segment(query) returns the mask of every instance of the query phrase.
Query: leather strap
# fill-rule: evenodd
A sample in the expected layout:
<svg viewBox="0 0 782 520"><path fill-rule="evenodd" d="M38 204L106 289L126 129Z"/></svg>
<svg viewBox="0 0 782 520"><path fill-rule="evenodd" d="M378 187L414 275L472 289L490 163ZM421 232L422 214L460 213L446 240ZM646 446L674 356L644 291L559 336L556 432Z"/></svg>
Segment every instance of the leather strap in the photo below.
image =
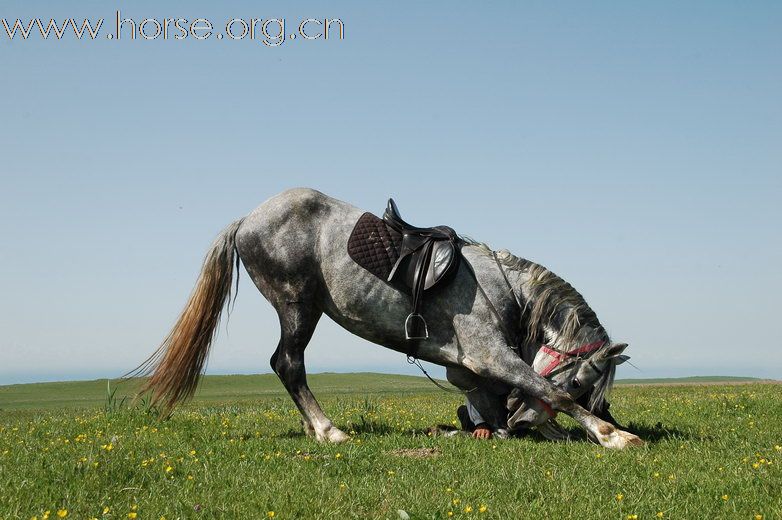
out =
<svg viewBox="0 0 782 520"><path fill-rule="evenodd" d="M487 303L496 322L502 331L507 344L518 354L520 354L518 341L513 341L514 335L511 334L492 301L482 286L476 275L474 270L469 262L465 259L464 263L475 280L479 291Z"/></svg>
<svg viewBox="0 0 782 520"><path fill-rule="evenodd" d="M433 247L434 241L428 241L425 244L420 254L415 268L415 272L413 282L413 306L412 310L413 314L420 314L420 308L426 280L426 272L429 266L430 260L430 253Z"/></svg>

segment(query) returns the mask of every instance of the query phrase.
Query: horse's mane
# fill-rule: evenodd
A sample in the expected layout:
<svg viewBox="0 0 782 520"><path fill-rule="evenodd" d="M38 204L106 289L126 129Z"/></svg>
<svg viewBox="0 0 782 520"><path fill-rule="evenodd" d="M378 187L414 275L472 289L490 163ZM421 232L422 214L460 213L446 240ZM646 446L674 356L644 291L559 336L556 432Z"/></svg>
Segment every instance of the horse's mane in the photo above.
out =
<svg viewBox="0 0 782 520"><path fill-rule="evenodd" d="M496 256L501 265L511 270L526 273L527 279L522 288L522 294L517 295L522 301L521 325L526 331L525 342L536 343L544 340L542 336L546 328L556 332L557 342L569 345L584 339L581 335L584 327L589 327L594 333L605 334L594 311L590 308L581 294L567 282L545 267L523 258L514 255L506 250L496 251ZM469 240L468 243L486 255L493 256L493 252L487 245Z"/></svg>
<svg viewBox="0 0 782 520"><path fill-rule="evenodd" d="M575 348L581 343L592 340L597 336L608 341L608 335L600 323L596 314L586 302L584 298L573 286L545 267L526 259L514 255L506 250L497 251L496 258L503 267L526 274L526 279L521 288L521 294L516 293L522 306L519 326L525 332L524 342L529 345L538 345L546 340L545 335L546 331L552 332L558 345L566 351ZM605 373L595 385L590 397L589 405L591 409L601 409L604 405L605 396L612 385L615 371L615 364L611 363ZM464 239L467 244L476 248L482 253L491 257L495 254L486 244L469 239Z"/></svg>

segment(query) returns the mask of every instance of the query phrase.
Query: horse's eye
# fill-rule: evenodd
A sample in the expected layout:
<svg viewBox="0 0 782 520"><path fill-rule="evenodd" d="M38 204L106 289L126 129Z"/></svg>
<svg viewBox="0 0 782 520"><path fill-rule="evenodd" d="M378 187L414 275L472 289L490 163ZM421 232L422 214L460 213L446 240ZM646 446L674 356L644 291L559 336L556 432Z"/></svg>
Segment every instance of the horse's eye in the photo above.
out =
<svg viewBox="0 0 782 520"><path fill-rule="evenodd" d="M581 386L581 382L576 378L574 378L571 383L572 387L575 388L580 388Z"/></svg>

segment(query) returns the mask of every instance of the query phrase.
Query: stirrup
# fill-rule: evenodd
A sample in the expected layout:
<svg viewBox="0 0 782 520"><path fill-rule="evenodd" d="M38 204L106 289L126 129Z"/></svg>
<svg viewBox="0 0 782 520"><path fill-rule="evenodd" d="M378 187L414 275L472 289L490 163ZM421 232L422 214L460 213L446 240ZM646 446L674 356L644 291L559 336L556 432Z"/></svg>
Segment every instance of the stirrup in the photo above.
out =
<svg viewBox="0 0 782 520"><path fill-rule="evenodd" d="M418 313L412 313L408 315L405 321L405 329L406 339L409 340L428 339L429 336L428 329L426 322L422 315ZM424 336L415 336L411 335L410 330L411 319L413 319L413 326L417 322L414 320L420 320L420 323L423 324Z"/></svg>

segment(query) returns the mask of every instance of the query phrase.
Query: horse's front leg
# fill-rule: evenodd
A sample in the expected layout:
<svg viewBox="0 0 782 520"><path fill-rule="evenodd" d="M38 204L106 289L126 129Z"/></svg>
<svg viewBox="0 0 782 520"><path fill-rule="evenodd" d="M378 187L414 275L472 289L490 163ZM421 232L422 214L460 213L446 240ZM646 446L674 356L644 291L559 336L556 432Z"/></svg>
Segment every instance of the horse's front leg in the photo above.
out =
<svg viewBox="0 0 782 520"><path fill-rule="evenodd" d="M594 438L604 447L621 449L631 445L642 445L643 441L635 435L617 428L592 414L576 403L568 393L558 388L537 373L505 345L481 349L480 356L463 356L462 365L481 377L497 380L520 389L527 395L540 400L555 411L559 411L572 417Z"/></svg>

